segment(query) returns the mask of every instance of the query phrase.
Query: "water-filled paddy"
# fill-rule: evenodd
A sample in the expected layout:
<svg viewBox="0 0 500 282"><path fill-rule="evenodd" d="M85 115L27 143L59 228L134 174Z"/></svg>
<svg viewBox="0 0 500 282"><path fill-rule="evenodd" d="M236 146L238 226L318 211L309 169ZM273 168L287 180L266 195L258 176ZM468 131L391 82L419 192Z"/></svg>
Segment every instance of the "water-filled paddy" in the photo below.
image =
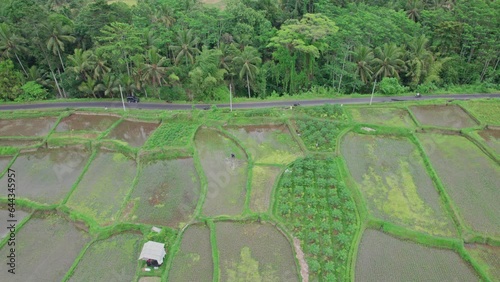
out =
<svg viewBox="0 0 500 282"><path fill-rule="evenodd" d="M6 156L0 156L0 175L1 177L2 173L7 167L11 161L12 159L12 157Z"/></svg>
<svg viewBox="0 0 500 282"><path fill-rule="evenodd" d="M215 130L202 128L197 133L195 137L195 145L198 152L201 164L208 182L207 193L203 207L203 214L207 216L228 215L236 215L241 213L245 202L247 178L247 159L244 151L231 140ZM230 155L234 153L234 158Z"/></svg>
<svg viewBox="0 0 500 282"><path fill-rule="evenodd" d="M471 255L473 259L480 263L481 267L485 270L489 277L493 281L500 281L500 246L493 246L478 244L466 244L467 252Z"/></svg>
<svg viewBox="0 0 500 282"><path fill-rule="evenodd" d="M123 233L113 236L107 239L95 242L88 248L82 258L79 262L69 281L132 281L135 275L138 262L138 258L142 247L141 242L142 236L138 234L126 233Z"/></svg>
<svg viewBox="0 0 500 282"><path fill-rule="evenodd" d="M500 198L500 191L498 187L500 172L500 166L486 155L481 150L465 137L454 135L418 134L418 138L423 145L425 150L431 161L431 165L435 168L451 199L458 208L461 216L474 230L488 234L495 235L500 235L500 205L497 203Z"/></svg>
<svg viewBox="0 0 500 282"><path fill-rule="evenodd" d="M425 125L441 127L453 128L457 129L476 126L477 124L463 109L456 105L427 105L423 106L411 106L410 109L413 113L416 118L421 124Z"/></svg>
<svg viewBox="0 0 500 282"><path fill-rule="evenodd" d="M60 121L56 128L56 132L81 131L104 131L108 129L114 123L119 120L119 117L106 115L77 114L73 114L64 118Z"/></svg>
<svg viewBox="0 0 500 282"><path fill-rule="evenodd" d="M355 278L356 281L480 281L473 269L462 260L458 254L450 250L429 248L412 242L400 240L378 231L367 229L364 233L361 241L359 247L356 265Z"/></svg>
<svg viewBox="0 0 500 282"><path fill-rule="evenodd" d="M452 236L456 234L451 218L447 215L443 206L440 201L439 195L431 179L426 170L422 159L415 145L405 138L386 137L348 133L341 143L342 154L346 160L350 172L366 200L369 211L375 216L415 230L437 235Z"/></svg>
<svg viewBox="0 0 500 282"><path fill-rule="evenodd" d="M158 127L158 123L151 123L134 121L124 120L114 127L106 137L106 138L115 139L127 142L131 146L139 147L143 145L154 130Z"/></svg>
<svg viewBox="0 0 500 282"><path fill-rule="evenodd" d="M50 132L58 119L55 117L41 117L39 118L27 118L11 120L12 119L0 119L0 136L41 136L45 135Z"/></svg>
<svg viewBox="0 0 500 282"><path fill-rule="evenodd" d="M13 213L14 217L14 218L10 217L10 213L11 214L8 210L8 206L0 206L0 241L8 234L11 232L6 228L9 226L10 222L8 222L9 219L13 219L17 220L17 224L19 224L28 214L29 213L19 209L16 209L15 213Z"/></svg>
<svg viewBox="0 0 500 282"><path fill-rule="evenodd" d="M291 246L286 237L282 234L273 226L269 224L264 224L252 223L246 224L227 222L218 222L216 225L217 246L219 250L219 258L221 281L238 281L238 278L246 277L250 279L245 281L298 281L298 275L293 252Z"/></svg>
<svg viewBox="0 0 500 282"><path fill-rule="evenodd" d="M70 149L45 149L34 152L21 154L17 157L11 167L18 173L17 181L16 197L26 198L39 203L46 204L55 204L63 200L74 184L80 175L89 158L89 153L74 148ZM0 195L6 196L7 190L2 188Z"/></svg>
<svg viewBox="0 0 500 282"><path fill-rule="evenodd" d="M16 244L15 248L16 262L16 275L7 274L8 266L5 262L0 264L0 270L4 279L10 275L9 280L2 281L61 281L84 246L90 241L90 237L87 233L77 230L72 224L61 217L56 215L49 215L45 218L31 218L19 231L16 235ZM8 252L9 246L5 245L0 251L0 256L5 259L10 252Z"/></svg>
<svg viewBox="0 0 500 282"><path fill-rule="evenodd" d="M0 139L0 147L4 146L5 147L27 147L36 145L40 143L41 143L42 140L33 139L29 140L23 139Z"/></svg>
<svg viewBox="0 0 500 282"><path fill-rule="evenodd" d="M132 186L132 182L136 174L136 168L135 161L131 160L119 153L100 152L92 162L82 179L70 197L66 204L68 207L92 217L99 223L104 224L108 224L117 219L117 214L122 204L125 200L126 195Z"/></svg>
<svg viewBox="0 0 500 282"><path fill-rule="evenodd" d="M240 140L256 163L277 164L287 164L302 156L302 151L291 135L286 125L253 125L255 126L233 127L227 127L226 129Z"/></svg>
<svg viewBox="0 0 500 282"><path fill-rule="evenodd" d="M500 155L500 130L486 129L487 130L482 130L478 132L478 135L485 141L488 146L492 148L494 152L498 155Z"/></svg>
<svg viewBox="0 0 500 282"><path fill-rule="evenodd" d="M124 215L125 219L148 224L167 225L177 229L179 223L187 221L191 216L197 204L200 192L200 183L191 157L183 159L165 160L151 162L144 165L137 184L132 193Z"/></svg>
<svg viewBox="0 0 500 282"><path fill-rule="evenodd" d="M213 280L213 265L212 250L210 240L210 231L207 226L191 225L186 230L183 235L180 248L173 261L169 274L168 281L194 281L201 282L206 281L208 282Z"/></svg>

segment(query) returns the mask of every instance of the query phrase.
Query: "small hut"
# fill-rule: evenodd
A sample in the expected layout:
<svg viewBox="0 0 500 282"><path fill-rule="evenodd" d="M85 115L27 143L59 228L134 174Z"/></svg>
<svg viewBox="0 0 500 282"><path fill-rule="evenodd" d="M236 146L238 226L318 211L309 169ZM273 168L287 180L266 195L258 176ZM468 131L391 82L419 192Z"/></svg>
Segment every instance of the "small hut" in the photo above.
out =
<svg viewBox="0 0 500 282"><path fill-rule="evenodd" d="M160 243L152 241L147 241L144 245L140 254L139 258L140 260L144 260L148 262L148 265L158 266L162 264L163 263L163 259L166 254L165 248L165 244Z"/></svg>

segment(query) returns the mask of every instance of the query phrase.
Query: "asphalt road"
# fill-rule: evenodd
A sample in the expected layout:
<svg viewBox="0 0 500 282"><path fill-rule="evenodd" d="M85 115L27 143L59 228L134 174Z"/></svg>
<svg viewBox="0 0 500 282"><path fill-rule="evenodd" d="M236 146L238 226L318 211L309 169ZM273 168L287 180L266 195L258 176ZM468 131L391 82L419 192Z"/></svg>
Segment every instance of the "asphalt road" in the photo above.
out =
<svg viewBox="0 0 500 282"><path fill-rule="evenodd" d="M359 98L324 99L316 100L303 100L281 101L255 102L237 103L233 103L233 109L249 109L258 108L281 107L287 107L296 104L303 106L311 106L327 104L368 104L370 101L370 97L368 94L367 97ZM111 102L64 102L44 103L22 104L0 104L0 110L20 110L37 109L60 108L123 108L121 101L113 101ZM423 96L419 99L412 96L380 97L374 97L372 103L385 103L397 101L413 101L438 99L459 100L463 100L483 98L500 98L500 93L494 94L453 94L441 95ZM146 103L125 103L125 108L136 109L185 110L192 109L193 104ZM210 104L196 104L195 107L199 109L206 109L210 107ZM218 108L229 108L229 104L216 104Z"/></svg>

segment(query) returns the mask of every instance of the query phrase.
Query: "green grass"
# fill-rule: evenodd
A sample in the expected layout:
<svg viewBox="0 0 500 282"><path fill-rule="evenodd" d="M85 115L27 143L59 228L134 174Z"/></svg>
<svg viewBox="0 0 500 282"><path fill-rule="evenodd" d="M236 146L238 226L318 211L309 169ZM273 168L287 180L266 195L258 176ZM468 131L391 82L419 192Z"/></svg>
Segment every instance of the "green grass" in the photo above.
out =
<svg viewBox="0 0 500 282"><path fill-rule="evenodd" d="M153 132L146 142L143 147L145 149L154 149L164 147L176 147L189 146L194 135L199 125L195 123L182 123L169 121L165 121Z"/></svg>
<svg viewBox="0 0 500 282"><path fill-rule="evenodd" d="M463 102L464 106L475 116L481 121L486 124L495 125L500 125L500 99L496 99L488 101L478 101L470 100L472 101Z"/></svg>
<svg viewBox="0 0 500 282"><path fill-rule="evenodd" d="M414 127L415 125L410 115L406 109L395 108L375 107L364 107L362 108L350 108L349 110L353 120L359 123L372 124L399 127Z"/></svg>

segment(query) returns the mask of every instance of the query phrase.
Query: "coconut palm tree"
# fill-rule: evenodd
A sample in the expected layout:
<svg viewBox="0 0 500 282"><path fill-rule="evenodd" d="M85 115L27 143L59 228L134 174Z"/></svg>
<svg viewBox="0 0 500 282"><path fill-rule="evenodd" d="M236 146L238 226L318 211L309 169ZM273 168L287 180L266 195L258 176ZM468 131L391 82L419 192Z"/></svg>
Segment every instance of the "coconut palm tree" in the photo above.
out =
<svg viewBox="0 0 500 282"><path fill-rule="evenodd" d="M97 89L104 91L104 95L107 97L115 98L113 94L118 92L119 90L118 83L118 79L114 75L110 73L107 73L103 75L102 82L98 85Z"/></svg>
<svg viewBox="0 0 500 282"><path fill-rule="evenodd" d="M246 82L248 94L249 99L251 95L250 90L250 81L254 81L259 70L259 66L261 62L260 56L256 48L247 45L242 53L238 56L234 57L233 61L239 70L240 68L239 75L240 79L246 78Z"/></svg>
<svg viewBox="0 0 500 282"><path fill-rule="evenodd" d="M375 49L375 53L376 57L374 61L376 71L375 74L376 77L395 77L399 78L399 71L404 69L404 62L401 58L402 54L401 49L393 43L385 43L382 48L378 47Z"/></svg>
<svg viewBox="0 0 500 282"><path fill-rule="evenodd" d="M407 4L406 5L406 13L407 17L415 22L417 22L419 21L421 16L420 13L424 8L424 4L423 4L422 0L408 0Z"/></svg>
<svg viewBox="0 0 500 282"><path fill-rule="evenodd" d="M81 83L78 89L82 92L88 97L91 95L95 98L97 98L96 94L100 89L101 88L99 84L96 83L98 82L91 77L87 77L87 80Z"/></svg>
<svg viewBox="0 0 500 282"><path fill-rule="evenodd" d="M28 74L17 53L22 53L27 51L27 48L23 46L27 41L22 37L16 34L12 33L9 26L5 23L0 23L0 49L2 57L10 58L13 54L19 63L25 75L28 76Z"/></svg>
<svg viewBox="0 0 500 282"><path fill-rule="evenodd" d="M143 77L144 81L151 81L155 89L158 83L162 87L162 81L165 81L164 78L167 68L163 65L165 65L167 61L166 57L160 55L157 48L154 47L147 51L147 61L144 65L143 70ZM159 92L158 90L158 97L160 100Z"/></svg>
<svg viewBox="0 0 500 282"><path fill-rule="evenodd" d="M199 39L192 34L192 30L182 30L177 32L176 41L175 45L169 46L170 50L174 52L175 62L176 66L184 57L186 65L189 63L194 64L195 56L200 53L200 50L196 47L199 41Z"/></svg>
<svg viewBox="0 0 500 282"><path fill-rule="evenodd" d="M411 77L412 84L416 85L422 81L426 77L429 72L431 65L434 60L432 53L426 49L429 41L423 34L421 36L414 38L408 45L407 59L406 63L408 67L407 77Z"/></svg>
<svg viewBox="0 0 500 282"><path fill-rule="evenodd" d="M48 27L49 29L49 37L46 42L47 48L50 52L51 50L54 55L58 55L64 72L65 71L65 67L62 59L61 52L64 52L64 47L65 42L67 43L71 43L75 41L75 37L70 35L72 31L71 27L67 25L63 25L59 22Z"/></svg>
<svg viewBox="0 0 500 282"><path fill-rule="evenodd" d="M352 52L354 62L355 62L356 66L356 73L360 78L363 83L366 84L371 80L373 72L371 66L374 60L374 56L373 52L369 47L365 46L361 46L357 48Z"/></svg>
<svg viewBox="0 0 500 282"><path fill-rule="evenodd" d="M68 56L68 60L70 61L71 65L71 66L70 70L79 75L82 80L85 80L86 76L87 76L89 71L91 71L95 62L94 60L95 58L91 50L84 51L78 48L74 50L74 54Z"/></svg>

